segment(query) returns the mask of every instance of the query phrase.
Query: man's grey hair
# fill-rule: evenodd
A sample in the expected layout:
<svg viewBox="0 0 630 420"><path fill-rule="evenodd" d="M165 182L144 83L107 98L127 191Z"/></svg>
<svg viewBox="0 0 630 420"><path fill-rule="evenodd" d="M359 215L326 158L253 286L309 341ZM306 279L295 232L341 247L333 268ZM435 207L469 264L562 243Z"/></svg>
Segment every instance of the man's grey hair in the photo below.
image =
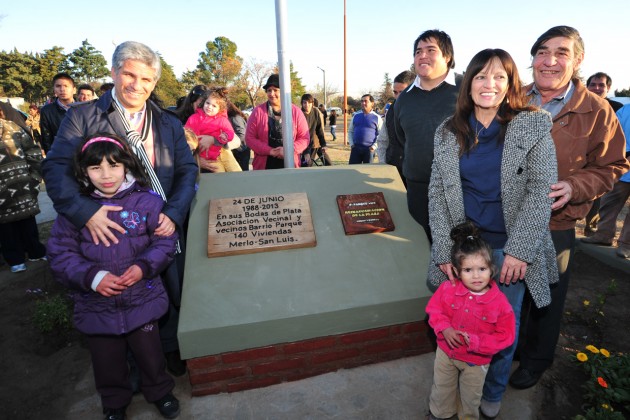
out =
<svg viewBox="0 0 630 420"><path fill-rule="evenodd" d="M117 46L113 54L112 61L112 66L117 73L123 66L125 61L130 60L134 60L139 61L152 68L156 71L156 82L161 76L161 64L160 57L150 48L144 44L133 41L126 41Z"/></svg>

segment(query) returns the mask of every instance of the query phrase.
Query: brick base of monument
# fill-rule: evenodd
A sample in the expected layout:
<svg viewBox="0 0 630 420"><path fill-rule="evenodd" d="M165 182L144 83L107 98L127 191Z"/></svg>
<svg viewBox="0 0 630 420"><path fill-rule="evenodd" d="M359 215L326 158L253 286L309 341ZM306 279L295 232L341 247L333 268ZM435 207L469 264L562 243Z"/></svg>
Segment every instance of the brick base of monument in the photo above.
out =
<svg viewBox="0 0 630 420"><path fill-rule="evenodd" d="M344 368L350 368L422 354L434 351L428 325L423 321L408 323L294 342L284 343L262 347L189 359L187 363L193 396L197 396L239 391L264 387L284 382L298 380L335 371Z"/></svg>

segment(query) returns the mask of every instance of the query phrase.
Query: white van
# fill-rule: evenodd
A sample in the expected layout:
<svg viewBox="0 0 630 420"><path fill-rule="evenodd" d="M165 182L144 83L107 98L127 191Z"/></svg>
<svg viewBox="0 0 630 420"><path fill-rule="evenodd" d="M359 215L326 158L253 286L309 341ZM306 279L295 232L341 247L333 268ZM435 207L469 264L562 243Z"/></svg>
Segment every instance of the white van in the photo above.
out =
<svg viewBox="0 0 630 420"><path fill-rule="evenodd" d="M330 114L332 110L336 111L337 116L342 115L342 109L339 107L331 107L327 108L328 115L329 114Z"/></svg>

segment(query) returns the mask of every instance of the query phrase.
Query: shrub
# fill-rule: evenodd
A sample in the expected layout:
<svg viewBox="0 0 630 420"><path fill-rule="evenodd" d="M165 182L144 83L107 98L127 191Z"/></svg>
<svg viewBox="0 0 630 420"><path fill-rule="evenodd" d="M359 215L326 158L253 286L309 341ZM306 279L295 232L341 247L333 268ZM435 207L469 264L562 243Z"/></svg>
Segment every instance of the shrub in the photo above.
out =
<svg viewBox="0 0 630 420"><path fill-rule="evenodd" d="M68 332L72 327L72 306L70 301L65 297L59 294L53 295L46 295L36 302L33 317L34 324L41 332L46 333L57 331Z"/></svg>
<svg viewBox="0 0 630 420"><path fill-rule="evenodd" d="M620 353L612 354L604 348L600 349L592 345L587 345L584 352L578 352L574 357L575 361L581 364L588 377L587 381L582 386L585 391L583 398L585 402L585 414L575 417L576 420L625 419L624 415L619 410L630 411L630 360L627 354Z"/></svg>

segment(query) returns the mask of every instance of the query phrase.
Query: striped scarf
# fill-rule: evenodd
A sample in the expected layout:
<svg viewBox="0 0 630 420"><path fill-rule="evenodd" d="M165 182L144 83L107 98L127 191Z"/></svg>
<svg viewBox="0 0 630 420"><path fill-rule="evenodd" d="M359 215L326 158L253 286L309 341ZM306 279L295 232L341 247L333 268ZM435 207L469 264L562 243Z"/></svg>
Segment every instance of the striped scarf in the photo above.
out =
<svg viewBox="0 0 630 420"><path fill-rule="evenodd" d="M148 105L146 107L145 116L145 120L143 125L141 134L131 128L130 124L123 110L115 100L112 100L112 103L119 114L125 130L128 143L142 164L149 179L152 189L160 195L166 203L168 201L166 195L143 145L147 138L151 130L152 120L152 114ZM176 247L177 253L181 252L180 244L178 240Z"/></svg>
<svg viewBox="0 0 630 420"><path fill-rule="evenodd" d="M144 148L143 143L147 138L151 130L152 116L149 106L146 107L145 116L145 120L142 129L142 134L131 128L130 124L119 104L115 100L111 102L120 115L126 134L126 137L129 144L136 155L140 160L149 178L152 189L158 193L166 202L167 200L166 196L152 164Z"/></svg>

